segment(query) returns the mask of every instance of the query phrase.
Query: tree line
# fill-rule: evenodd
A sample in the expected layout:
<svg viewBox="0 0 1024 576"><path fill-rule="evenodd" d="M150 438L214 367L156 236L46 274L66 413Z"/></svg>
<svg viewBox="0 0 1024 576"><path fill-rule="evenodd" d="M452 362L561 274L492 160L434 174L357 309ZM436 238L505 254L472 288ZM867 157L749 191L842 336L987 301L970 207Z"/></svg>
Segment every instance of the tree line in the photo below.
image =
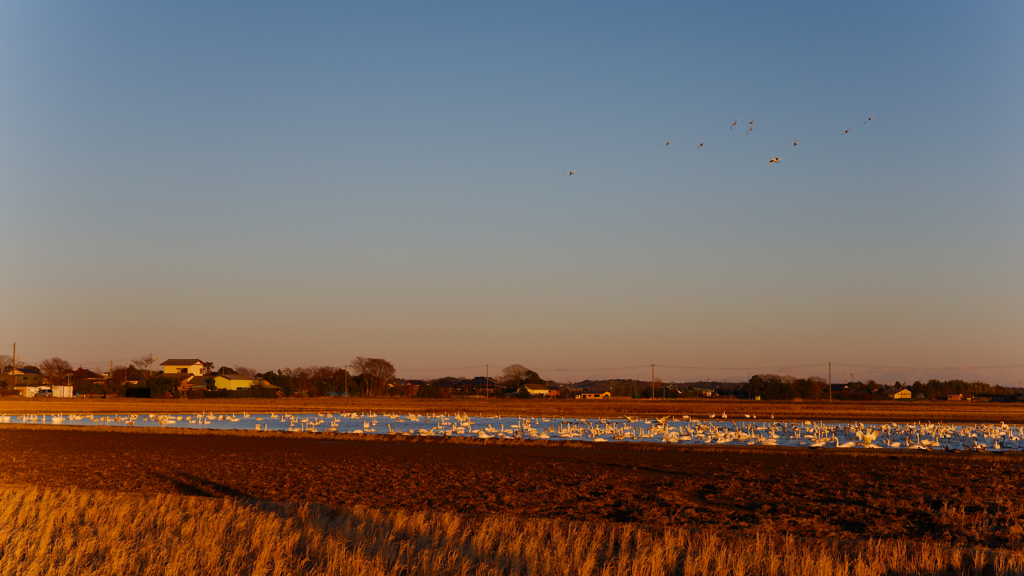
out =
<svg viewBox="0 0 1024 576"><path fill-rule="evenodd" d="M430 397L451 396L457 383L468 380L451 376L419 382L397 379L395 366L386 359L357 356L345 367L322 365L281 369L261 372L247 366L219 367L207 364L211 375L201 377L192 385L214 391L213 377L219 374L243 374L280 389L284 396L318 396L345 394L372 397L410 394L406 384L416 383L416 395ZM633 380L588 380L562 389L560 397L570 397L573 389L608 390L613 396L675 398L698 397L709 394L770 400L820 400L829 397L829 386L825 379L818 377L801 378L776 374L756 374L744 383L710 383L698 382L682 384ZM131 388L146 388L156 397L174 393L177 385L155 368L155 358L150 354L113 367L106 377L81 367L76 369L64 359L54 356L40 361L37 366L18 363L17 368L29 372L37 372L53 385L72 384L79 393L105 394L114 393L123 394ZM930 379L926 382L883 384L873 380L849 382L832 390L832 399L849 400L889 399L888 391L910 389L915 398L940 399L957 394L966 396L1018 401L1024 399L1024 390L975 381ZM558 388L555 382L541 378L538 373L520 364L511 364L485 383L489 393L531 398L527 385L535 385ZM0 369L9 374L15 366L14 358L0 354ZM11 379L3 379L0 386L10 388ZM478 389L464 393L479 393Z"/></svg>

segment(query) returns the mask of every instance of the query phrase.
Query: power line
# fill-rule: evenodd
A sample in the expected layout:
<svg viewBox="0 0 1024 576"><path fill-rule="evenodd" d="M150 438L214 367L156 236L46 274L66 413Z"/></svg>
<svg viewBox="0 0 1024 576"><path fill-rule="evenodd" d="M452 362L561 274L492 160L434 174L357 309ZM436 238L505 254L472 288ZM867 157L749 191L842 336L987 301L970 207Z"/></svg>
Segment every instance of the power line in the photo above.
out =
<svg viewBox="0 0 1024 576"><path fill-rule="evenodd" d="M795 365L789 364L783 365L743 367L717 367L695 366L681 366L658 364L657 366L661 368L668 368L692 370L766 370L792 368L825 367L829 364L826 362L820 363Z"/></svg>
<svg viewBox="0 0 1024 576"><path fill-rule="evenodd" d="M434 372L441 371L455 371L473 369L477 369L487 366L485 365L473 365L475 366L470 366L447 368L396 368L396 371L430 371Z"/></svg>
<svg viewBox="0 0 1024 576"><path fill-rule="evenodd" d="M947 366L919 367L872 365L833 363L834 366L883 369L896 370L972 370L995 369L1024 368L1024 364L1003 365L981 366Z"/></svg>

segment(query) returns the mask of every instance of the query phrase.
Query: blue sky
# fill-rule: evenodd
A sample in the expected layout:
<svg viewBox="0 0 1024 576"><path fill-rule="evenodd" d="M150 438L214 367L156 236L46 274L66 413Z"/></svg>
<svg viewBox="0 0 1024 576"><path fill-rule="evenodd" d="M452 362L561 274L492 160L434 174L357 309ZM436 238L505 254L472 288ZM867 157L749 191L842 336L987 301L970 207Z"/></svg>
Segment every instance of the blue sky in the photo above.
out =
<svg viewBox="0 0 1024 576"><path fill-rule="evenodd" d="M418 5L7 2L0 6L0 197L6 217L0 232L6 310L0 331L30 361L53 355L88 365L147 353L269 368L315 364L342 365L356 355L386 357L405 370L519 363L536 368L603 368L650 364L737 368L731 371L677 370L671 378L745 377L745 368L828 362L920 367L1020 365L1024 332L1023 251L1024 8L1018 3L866 3L839 7L797 3L712 6L526 3ZM1024 368L976 371L977 377L1009 382L1024 376ZM552 376L578 377L604 372L551 371ZM905 372L877 369L879 379L905 377Z"/></svg>

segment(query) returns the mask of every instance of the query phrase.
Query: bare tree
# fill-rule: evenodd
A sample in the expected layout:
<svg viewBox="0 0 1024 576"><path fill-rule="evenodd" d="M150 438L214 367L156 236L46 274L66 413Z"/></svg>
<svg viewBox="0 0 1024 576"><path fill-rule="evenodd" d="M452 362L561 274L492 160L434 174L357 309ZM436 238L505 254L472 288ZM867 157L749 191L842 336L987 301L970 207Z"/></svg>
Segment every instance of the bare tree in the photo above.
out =
<svg viewBox="0 0 1024 576"><path fill-rule="evenodd" d="M138 357L132 360L131 362L137 369L142 370L146 370L147 377L151 375L151 368L155 360L151 352L150 354Z"/></svg>
<svg viewBox="0 0 1024 576"><path fill-rule="evenodd" d="M385 392L388 384L394 377L396 373L394 366L388 360L377 358L367 358L359 356L348 364L353 368L355 372L364 378L366 387L366 392L372 396L379 396Z"/></svg>
<svg viewBox="0 0 1024 576"><path fill-rule="evenodd" d="M66 374L70 374L73 370L70 363L58 357L47 358L40 362L39 367L40 371L49 381L50 385L59 385L61 380Z"/></svg>
<svg viewBox="0 0 1024 576"><path fill-rule="evenodd" d="M340 389L344 386L345 378L345 369L328 366L312 366L309 368L311 375L311 381L318 393L326 393L327 391Z"/></svg>
<svg viewBox="0 0 1024 576"><path fill-rule="evenodd" d="M526 376L531 371L521 364L513 364L505 367L502 371L502 378L506 383L507 386L518 389L522 381Z"/></svg>
<svg viewBox="0 0 1024 576"><path fill-rule="evenodd" d="M15 377L13 373L14 365L13 357L9 355L0 355L0 373L6 374L10 371L10 376L4 376L0 382L4 387L9 388L13 387L15 382Z"/></svg>
<svg viewBox="0 0 1024 576"><path fill-rule="evenodd" d="M251 367L243 366L235 366L234 369L236 374L254 377L257 375L257 371Z"/></svg>

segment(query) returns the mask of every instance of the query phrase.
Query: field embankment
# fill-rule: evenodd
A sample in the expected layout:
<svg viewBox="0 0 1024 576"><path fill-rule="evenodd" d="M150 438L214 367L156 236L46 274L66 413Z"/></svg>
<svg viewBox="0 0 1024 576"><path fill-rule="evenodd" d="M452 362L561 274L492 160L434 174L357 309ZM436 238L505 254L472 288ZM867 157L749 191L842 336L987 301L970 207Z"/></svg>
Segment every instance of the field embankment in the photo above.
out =
<svg viewBox="0 0 1024 576"><path fill-rule="evenodd" d="M723 537L710 530L654 529L635 525L526 519L510 516L470 516L447 512L384 511L362 508L335 510L313 505L278 504L244 499L130 494L72 489L0 488L0 575L76 574L176 575L181 574L439 575L652 575L684 574L694 576L758 574L768 576L954 575L969 574L1015 575L1024 573L1024 553L1017 551L988 551L936 543L804 541L772 533Z"/></svg>
<svg viewBox="0 0 1024 576"><path fill-rule="evenodd" d="M441 399L409 398L361 398L203 399L199 400L112 398L30 398L6 396L0 399L0 414L57 413L126 414L215 412L219 413L324 412L468 413L474 415L530 416L588 418L634 416L644 417L669 415L679 417L707 418L713 413L717 419L743 420L748 416L766 419L801 421L962 422L1024 424L1024 404L989 402L925 401L755 401L734 399L642 400L619 398L604 400L507 399L463 398Z"/></svg>

